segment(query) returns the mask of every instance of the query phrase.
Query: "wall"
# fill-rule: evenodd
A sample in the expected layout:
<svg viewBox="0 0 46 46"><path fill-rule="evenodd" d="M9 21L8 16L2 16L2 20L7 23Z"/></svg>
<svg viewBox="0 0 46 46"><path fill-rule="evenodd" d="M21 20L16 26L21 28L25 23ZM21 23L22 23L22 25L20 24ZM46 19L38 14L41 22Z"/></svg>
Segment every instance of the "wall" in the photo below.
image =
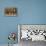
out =
<svg viewBox="0 0 46 46"><path fill-rule="evenodd" d="M46 24L46 0L3 0L5 1L0 1L0 44L7 44L8 42L7 35L8 37L9 32L17 32L15 33L19 32L17 30L17 24ZM14 6L18 8L18 17L6 17L4 14L4 9L5 7L9 7L10 6Z"/></svg>

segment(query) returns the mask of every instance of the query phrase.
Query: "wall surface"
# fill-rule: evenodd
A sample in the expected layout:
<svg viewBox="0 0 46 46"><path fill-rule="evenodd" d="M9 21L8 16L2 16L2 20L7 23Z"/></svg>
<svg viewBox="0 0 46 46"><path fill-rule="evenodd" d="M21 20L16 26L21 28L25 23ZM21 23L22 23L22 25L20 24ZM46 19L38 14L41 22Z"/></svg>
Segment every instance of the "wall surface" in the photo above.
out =
<svg viewBox="0 0 46 46"><path fill-rule="evenodd" d="M8 43L8 39L7 39L9 32L16 32L17 33L18 32L17 27L18 24L46 24L46 0L6 0L2 1L2 0L0 2L0 44L7 44ZM4 8L9 7L9 6L13 6L17 7L18 11L18 15L17 13L18 17L6 17L4 14ZM17 43L17 40L16 41Z"/></svg>

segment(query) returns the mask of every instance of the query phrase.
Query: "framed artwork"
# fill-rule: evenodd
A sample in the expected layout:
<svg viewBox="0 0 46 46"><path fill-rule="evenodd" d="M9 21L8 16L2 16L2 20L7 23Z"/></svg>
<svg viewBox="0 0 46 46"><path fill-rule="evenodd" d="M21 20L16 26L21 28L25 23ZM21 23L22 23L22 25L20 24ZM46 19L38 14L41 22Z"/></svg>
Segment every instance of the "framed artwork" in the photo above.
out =
<svg viewBox="0 0 46 46"><path fill-rule="evenodd" d="M18 31L19 35L18 36L20 40L19 41L23 40L27 40L36 41L46 41L46 25L37 25L25 24L22 24L18 25Z"/></svg>
<svg viewBox="0 0 46 46"><path fill-rule="evenodd" d="M17 8L13 7L8 7L7 9L6 7L4 11L5 15L6 16L17 16Z"/></svg>

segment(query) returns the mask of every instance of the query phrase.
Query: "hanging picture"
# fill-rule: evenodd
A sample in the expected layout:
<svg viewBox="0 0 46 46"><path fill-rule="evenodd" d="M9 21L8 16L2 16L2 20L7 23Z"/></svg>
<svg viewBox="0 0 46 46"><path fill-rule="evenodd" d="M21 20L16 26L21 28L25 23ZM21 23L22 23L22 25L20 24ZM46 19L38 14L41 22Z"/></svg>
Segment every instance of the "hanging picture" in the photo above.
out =
<svg viewBox="0 0 46 46"><path fill-rule="evenodd" d="M21 34L19 35L20 37L19 36L20 41L24 39L25 40L38 41L46 41L46 25L37 25L25 24L22 24L18 25L18 31L20 32L17 32Z"/></svg>
<svg viewBox="0 0 46 46"><path fill-rule="evenodd" d="M17 8L13 7L8 7L10 8L5 8L4 13L5 11L5 16L17 16Z"/></svg>

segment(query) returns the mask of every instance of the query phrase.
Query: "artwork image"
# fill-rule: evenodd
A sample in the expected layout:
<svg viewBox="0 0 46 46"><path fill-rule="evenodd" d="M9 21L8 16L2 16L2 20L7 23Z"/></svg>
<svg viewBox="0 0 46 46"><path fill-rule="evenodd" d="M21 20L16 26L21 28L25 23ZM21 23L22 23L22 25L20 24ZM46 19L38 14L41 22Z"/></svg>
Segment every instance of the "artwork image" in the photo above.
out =
<svg viewBox="0 0 46 46"><path fill-rule="evenodd" d="M38 41L46 41L46 25L28 25L24 24L26 25L19 25L20 31L19 29L20 33L20 40L26 39L25 40ZM19 33L19 32L18 31L18 33Z"/></svg>
<svg viewBox="0 0 46 46"><path fill-rule="evenodd" d="M17 14L17 8L11 8L13 7L9 8L5 8L5 15L8 16L16 16Z"/></svg>

